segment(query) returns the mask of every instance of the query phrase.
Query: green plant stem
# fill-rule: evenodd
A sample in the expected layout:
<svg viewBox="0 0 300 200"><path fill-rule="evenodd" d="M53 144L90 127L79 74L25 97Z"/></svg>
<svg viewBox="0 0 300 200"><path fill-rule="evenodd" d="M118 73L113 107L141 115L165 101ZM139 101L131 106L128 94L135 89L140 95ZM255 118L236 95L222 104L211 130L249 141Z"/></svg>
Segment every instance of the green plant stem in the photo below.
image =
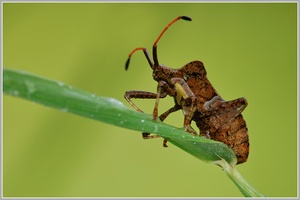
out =
<svg viewBox="0 0 300 200"><path fill-rule="evenodd" d="M214 163L220 166L221 166L227 175L234 183L245 197L265 197L264 195L260 193L245 179L242 176L237 170L235 166L232 166L228 164L225 160L219 160Z"/></svg>
<svg viewBox="0 0 300 200"><path fill-rule="evenodd" d="M163 123L159 121L154 121L152 115L147 114L134 111L125 106L119 101L115 99L107 97L101 97L78 89L60 82L47 79L24 72L15 70L3 69L3 91L8 94L22 98L48 106L56 108L64 112L68 112L125 128L145 132L154 133L159 135L178 147L205 162L217 164L222 167L227 174L245 196L254 196L258 197L263 196L250 185L236 170L235 165L237 161L233 151L224 144L216 141L210 140L200 137L196 137L180 129Z"/></svg>

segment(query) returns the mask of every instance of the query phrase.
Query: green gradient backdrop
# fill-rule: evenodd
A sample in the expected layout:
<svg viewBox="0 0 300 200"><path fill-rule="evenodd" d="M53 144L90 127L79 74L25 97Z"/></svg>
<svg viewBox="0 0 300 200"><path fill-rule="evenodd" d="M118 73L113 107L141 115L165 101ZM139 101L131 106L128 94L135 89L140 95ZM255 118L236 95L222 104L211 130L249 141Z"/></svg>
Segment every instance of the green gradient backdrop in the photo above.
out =
<svg viewBox="0 0 300 200"><path fill-rule="evenodd" d="M43 3L35 4L5 3L3 7L4 59L4 66L8 68L20 69L49 78L58 80L96 94L117 98L129 106L123 98L124 91L133 89L152 91L156 91L156 84L152 79L151 70L141 52L136 53L132 59L129 70L125 72L124 65L129 53L133 48L141 46L147 47L151 53L151 46L163 27L178 15L189 15L193 22L180 21L168 30L158 45L159 60L166 65L175 68L180 67L192 60L200 60L204 62L211 82L224 99L230 100L240 97L247 98L249 105L244 112L250 135L250 154L248 162L237 167L241 174L261 192L269 196L282 196L295 197L297 193L297 23L297 3L276 4L266 3L251 4L247 3L163 3L153 4L139 3L135 4L121 3L108 4L100 3L63 3L55 4ZM143 141L139 132L123 129L49 108L20 99L4 95L3 144L3 184L4 196L65 196L78 197L119 196L166 197L241 196L238 190L219 167L201 162L172 145L163 149L161 139ZM168 118L165 122L181 128L183 121L182 113L178 112ZM146 113L151 113L154 105L153 100L137 100L135 101ZM173 99L167 98L161 101L160 113L172 105Z"/></svg>

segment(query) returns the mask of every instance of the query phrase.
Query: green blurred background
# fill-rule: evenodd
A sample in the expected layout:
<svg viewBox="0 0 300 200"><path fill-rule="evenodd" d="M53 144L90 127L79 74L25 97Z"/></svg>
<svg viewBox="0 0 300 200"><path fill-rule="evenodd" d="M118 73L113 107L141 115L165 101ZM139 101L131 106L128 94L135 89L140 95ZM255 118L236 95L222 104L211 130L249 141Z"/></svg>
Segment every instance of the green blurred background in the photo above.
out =
<svg viewBox="0 0 300 200"><path fill-rule="evenodd" d="M147 47L151 53L153 43L164 26L180 14L192 17L193 22L179 21L168 30L158 45L159 62L171 67L178 68L193 60L202 60L205 64L209 79L224 99L230 100L242 97L247 98L249 104L243 114L248 124L250 140L250 154L247 162L237 167L241 174L258 190L268 196L297 197L297 3L134 3L3 3L3 48L4 64L6 68L19 69L52 79L58 80L98 95L113 97L129 105L123 98L125 90L137 90L156 91L156 82L152 79L151 70L142 52L138 52L133 56L129 70L125 72L124 65L128 55L135 47ZM241 196L239 191L219 167L202 162L170 144L168 148L162 148L162 139L148 140L144 141L139 132L123 129L43 106L21 99L5 95L3 99L3 196L8 197L54 197L58 196L73 197L202 197ZM136 104L147 113L151 113L154 105L154 100L135 100ZM166 123L181 127L183 122L182 112L178 112L167 118ZM170 98L162 99L159 109L160 113L172 106L174 101Z"/></svg>

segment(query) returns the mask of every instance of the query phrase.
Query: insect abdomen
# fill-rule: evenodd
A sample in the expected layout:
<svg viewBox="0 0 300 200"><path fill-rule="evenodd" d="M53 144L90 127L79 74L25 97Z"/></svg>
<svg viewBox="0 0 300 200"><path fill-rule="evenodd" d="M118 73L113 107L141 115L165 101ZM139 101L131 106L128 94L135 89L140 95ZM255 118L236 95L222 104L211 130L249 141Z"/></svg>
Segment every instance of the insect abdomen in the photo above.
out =
<svg viewBox="0 0 300 200"><path fill-rule="evenodd" d="M219 141L224 143L233 150L238 160L237 164L239 164L247 161L248 156L249 152L249 145L248 132L247 128L246 123L241 114L236 116L236 117L225 123L220 121L218 116L211 116L203 118L196 123L200 130L200 135L208 138L214 140Z"/></svg>

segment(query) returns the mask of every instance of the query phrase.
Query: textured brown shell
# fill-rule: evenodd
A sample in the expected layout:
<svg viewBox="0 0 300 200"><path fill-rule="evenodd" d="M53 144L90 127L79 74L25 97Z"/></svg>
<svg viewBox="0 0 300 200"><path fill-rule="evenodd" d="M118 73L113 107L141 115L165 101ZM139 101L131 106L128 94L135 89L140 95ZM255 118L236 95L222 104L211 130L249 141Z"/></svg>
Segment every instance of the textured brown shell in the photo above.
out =
<svg viewBox="0 0 300 200"><path fill-rule="evenodd" d="M197 99L197 109L193 116L192 120L195 121L200 131L200 135L215 140L225 143L229 147L233 150L238 160L238 164L245 162L247 160L249 152L249 142L247 126L245 121L240 113L242 112L247 105L246 99L242 98L232 101L226 101L221 98L210 82L207 78L207 74L203 63L199 61L194 61L189 63L180 69L183 77L193 92ZM218 95L221 99L212 105L212 111L207 110L204 106L204 104ZM243 110L238 106L244 105Z"/></svg>

